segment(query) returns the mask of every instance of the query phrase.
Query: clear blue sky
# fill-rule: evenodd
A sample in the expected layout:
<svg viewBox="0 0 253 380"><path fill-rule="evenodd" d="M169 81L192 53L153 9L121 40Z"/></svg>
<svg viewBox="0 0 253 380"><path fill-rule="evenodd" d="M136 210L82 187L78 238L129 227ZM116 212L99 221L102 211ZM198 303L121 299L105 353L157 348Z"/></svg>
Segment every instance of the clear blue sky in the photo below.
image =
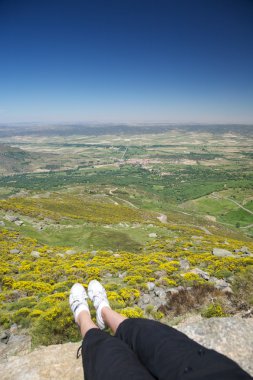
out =
<svg viewBox="0 0 253 380"><path fill-rule="evenodd" d="M253 0L88 0L0 0L0 122L34 121L73 122L81 121L144 122L238 122L253 123Z"/></svg>

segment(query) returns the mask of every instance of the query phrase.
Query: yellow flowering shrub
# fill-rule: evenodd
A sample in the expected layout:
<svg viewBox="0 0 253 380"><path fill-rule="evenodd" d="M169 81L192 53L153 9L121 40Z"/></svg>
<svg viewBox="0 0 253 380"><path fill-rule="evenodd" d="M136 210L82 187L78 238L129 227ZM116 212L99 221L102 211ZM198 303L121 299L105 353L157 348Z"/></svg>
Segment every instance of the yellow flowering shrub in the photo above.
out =
<svg viewBox="0 0 253 380"><path fill-rule="evenodd" d="M172 229L178 236L172 239L149 241L146 245L144 250L137 253L121 251L116 253L111 251L97 250L95 254L91 252L77 252L73 254L65 254L71 247L51 247L40 244L34 239L23 237L19 233L0 228L0 284L2 291L0 295L0 321L7 329L15 320L32 331L34 344L45 344L80 339L69 308L68 301L69 290L76 281L87 287L91 279L101 280L105 287L112 307L128 317L143 317L143 311L136 306L143 293L148 293L147 282L154 282L156 286L162 287L165 291L169 288L181 285L189 287L207 282L200 277L190 272L186 273L180 266L180 259L186 259L192 267L198 267L206 271L209 275L221 278L226 277L230 281L248 269L253 263L253 257L217 257L212 254L212 248L219 247L231 250L238 249L246 244L249 249L253 251L253 243L228 239L225 243L223 238L213 235L204 235L201 244L189 244L193 235L201 237L202 232L197 229L184 226L168 226L162 228ZM249 284L252 273L243 274L243 282L239 276L234 290L240 300L243 292L242 284L248 295L244 302L248 305L253 302L249 295L251 288ZM145 314L155 319L159 319L167 316L168 310L163 314L153 308L150 312ZM32 251L39 251L41 255L38 259L30 255ZM10 253L12 249L18 249L21 253ZM92 306L91 311L93 317L95 312ZM45 333L43 338L43 328Z"/></svg>
<svg viewBox="0 0 253 380"><path fill-rule="evenodd" d="M143 310L141 308L137 307L129 307L122 310L121 309L121 314L125 316L125 317L132 318L142 318L144 315Z"/></svg>
<svg viewBox="0 0 253 380"><path fill-rule="evenodd" d="M42 282L35 282L35 283L31 281L16 281L18 282L13 282L12 287L12 289L16 290L20 290L25 291L28 295L32 295L38 293L50 293L52 290L52 286L49 284Z"/></svg>
<svg viewBox="0 0 253 380"><path fill-rule="evenodd" d="M200 284L204 284L205 282L205 280L196 274L188 272L188 273L183 274L182 279L183 277L183 281L186 285L187 286L199 283Z"/></svg>
<svg viewBox="0 0 253 380"><path fill-rule="evenodd" d="M73 320L73 316L71 312L67 301L63 301L65 302L60 302L50 308L44 312L36 318L32 318L32 327L31 331L32 335L32 341L34 345L42 345L57 344L62 343L66 341L76 341L80 340L80 335L78 330Z"/></svg>

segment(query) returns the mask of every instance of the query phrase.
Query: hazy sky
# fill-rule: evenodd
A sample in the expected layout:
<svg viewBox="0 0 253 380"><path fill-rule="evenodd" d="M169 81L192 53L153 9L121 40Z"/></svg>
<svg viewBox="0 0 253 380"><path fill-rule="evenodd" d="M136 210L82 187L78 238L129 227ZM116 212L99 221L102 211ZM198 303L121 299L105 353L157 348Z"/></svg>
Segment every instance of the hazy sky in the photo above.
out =
<svg viewBox="0 0 253 380"><path fill-rule="evenodd" d="M240 122L253 123L253 0L247 0L69 0L0 0L0 122L27 121L79 121L168 122Z"/></svg>

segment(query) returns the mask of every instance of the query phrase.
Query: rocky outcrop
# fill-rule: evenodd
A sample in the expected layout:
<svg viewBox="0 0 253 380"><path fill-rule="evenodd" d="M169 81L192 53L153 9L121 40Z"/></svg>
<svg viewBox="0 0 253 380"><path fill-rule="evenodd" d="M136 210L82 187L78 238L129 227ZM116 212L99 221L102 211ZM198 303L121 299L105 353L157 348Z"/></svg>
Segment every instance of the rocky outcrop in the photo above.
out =
<svg viewBox="0 0 253 380"><path fill-rule="evenodd" d="M12 334L8 330L4 332L3 332L0 337L0 363L5 362L8 357L16 355L22 355L27 354L30 352L31 348L31 340L30 336L24 335L16 335Z"/></svg>
<svg viewBox="0 0 253 380"><path fill-rule="evenodd" d="M214 318L198 320L198 321L190 323L187 320L177 327L180 331L184 333L194 340L208 348L214 349L230 358L238 363L244 370L253 375L253 364L252 360L253 344L253 319L249 318L245 319L233 317L229 317L227 318Z"/></svg>
<svg viewBox="0 0 253 380"><path fill-rule="evenodd" d="M1 380L59 380L57 379L66 380L83 380L82 358L76 359L76 352L81 343L67 343L60 345L55 345L39 348L28 354L19 356L10 356L5 362L0 364Z"/></svg>
<svg viewBox="0 0 253 380"><path fill-rule="evenodd" d="M17 356L10 356L0 363L0 371L2 380L69 380L83 380L83 375L82 362L81 358L76 359L76 352L81 343L67 343L60 345L54 345L47 347L42 347L26 354L23 352ZM177 329L185 333L190 337L205 346L214 349L236 361L240 366L253 376L253 369L252 357L253 347L253 318L244 319L238 318L221 318L201 319L198 317L197 319L187 320L177 326Z"/></svg>

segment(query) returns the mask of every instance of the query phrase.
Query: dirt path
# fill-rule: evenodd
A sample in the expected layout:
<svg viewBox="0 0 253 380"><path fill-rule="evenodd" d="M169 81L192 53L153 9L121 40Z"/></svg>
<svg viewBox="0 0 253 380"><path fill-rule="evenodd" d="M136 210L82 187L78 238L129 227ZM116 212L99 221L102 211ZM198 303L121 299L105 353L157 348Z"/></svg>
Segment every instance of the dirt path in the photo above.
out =
<svg viewBox="0 0 253 380"><path fill-rule="evenodd" d="M245 229L253 227L253 224L251 224L246 226L240 227L241 229Z"/></svg>
<svg viewBox="0 0 253 380"><path fill-rule="evenodd" d="M241 208L247 212L253 215L253 212L250 210L246 208L240 204L236 201L230 198L224 198L232 202L237 205L237 206Z"/></svg>
<svg viewBox="0 0 253 380"><path fill-rule="evenodd" d="M116 198L116 199L121 201L127 204L136 209L140 209L139 208L129 201L123 199L116 196L113 197Z"/></svg>
<svg viewBox="0 0 253 380"><path fill-rule="evenodd" d="M113 189L111 189L109 190L109 194L112 195L114 195L114 192L118 190L118 187L117 187Z"/></svg>
<svg viewBox="0 0 253 380"><path fill-rule="evenodd" d="M219 200L225 199L230 201L231 202L235 204L239 207L246 211L247 212L253 215L253 212L250 210L246 208L236 201L228 197L220 197L220 196L216 194L212 194L212 196L211 194L212 198Z"/></svg>
<svg viewBox="0 0 253 380"><path fill-rule="evenodd" d="M127 204L136 209L140 209L139 208L129 201L126 200L118 197L114 195L114 192L118 190L117 186L116 188L112 189L109 190L109 194L113 196L115 200L116 199L119 200Z"/></svg>

